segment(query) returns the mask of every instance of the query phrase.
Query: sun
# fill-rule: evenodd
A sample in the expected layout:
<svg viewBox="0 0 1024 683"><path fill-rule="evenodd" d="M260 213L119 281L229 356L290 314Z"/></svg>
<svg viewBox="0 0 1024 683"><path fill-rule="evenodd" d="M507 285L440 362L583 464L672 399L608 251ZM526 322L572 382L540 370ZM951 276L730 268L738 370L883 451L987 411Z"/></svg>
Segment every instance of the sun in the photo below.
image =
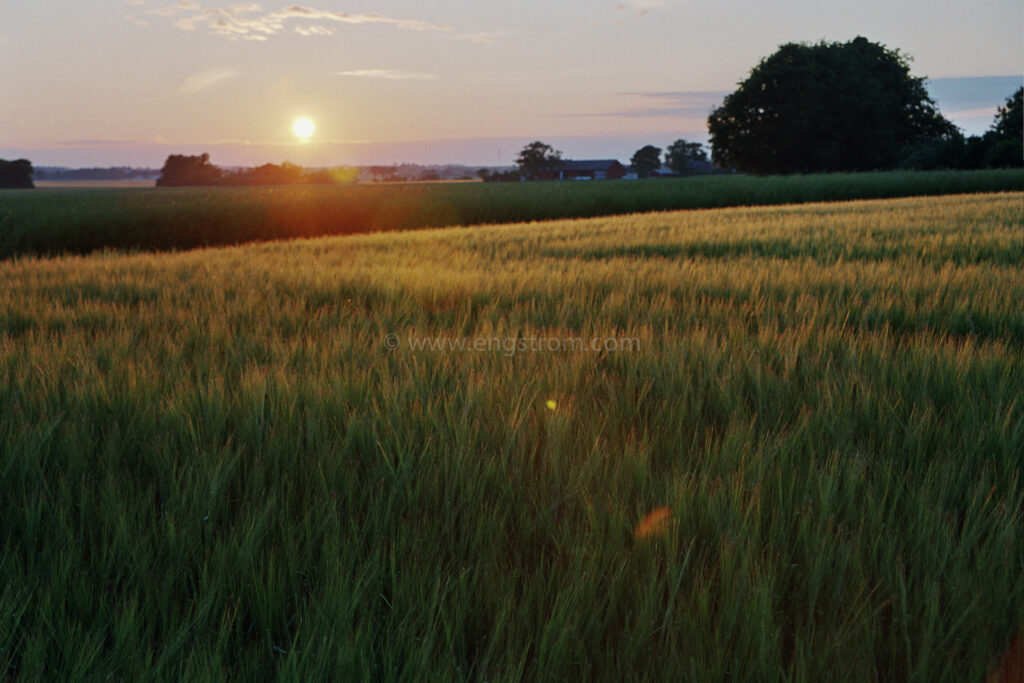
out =
<svg viewBox="0 0 1024 683"><path fill-rule="evenodd" d="M315 124L310 118L302 117L295 120L292 125L292 130L295 136L305 141L310 139L315 131Z"/></svg>

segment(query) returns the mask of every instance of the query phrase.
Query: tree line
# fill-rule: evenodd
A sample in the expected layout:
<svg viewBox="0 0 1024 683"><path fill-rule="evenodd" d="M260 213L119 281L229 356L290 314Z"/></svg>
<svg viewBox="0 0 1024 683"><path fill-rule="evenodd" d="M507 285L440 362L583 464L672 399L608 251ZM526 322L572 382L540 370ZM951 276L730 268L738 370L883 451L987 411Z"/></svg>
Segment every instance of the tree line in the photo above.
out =
<svg viewBox="0 0 1024 683"><path fill-rule="evenodd" d="M1024 87L1018 89L999 108L990 129L984 135L967 137L941 113L925 88L925 78L911 75L909 56L859 37L847 42L793 43L783 45L753 68L748 77L707 118L713 161L720 167L757 175L888 170L915 170L1003 168L1024 166ZM525 147L517 160L523 178L535 178L561 165L561 153L539 140ZM676 173L684 176L695 164L708 160L701 144L678 140L669 147L663 163ZM662 167L661 149L649 144L636 152L630 162L640 177L645 177Z"/></svg>
<svg viewBox="0 0 1024 683"><path fill-rule="evenodd" d="M266 164L252 168L229 170L223 169L211 163L208 153L194 156L169 155L156 182L157 187L276 185L324 185L353 183L358 179L359 169L345 167L312 170L287 162L280 164Z"/></svg>
<svg viewBox="0 0 1024 683"><path fill-rule="evenodd" d="M640 178L648 177L663 166L668 168L672 173L679 175L688 175L703 170L703 166L708 160L708 156L702 144L679 139L667 146L662 163L662 149L653 145L647 145L638 150L632 157L630 162Z"/></svg>
<svg viewBox="0 0 1024 683"><path fill-rule="evenodd" d="M703 145L683 139L679 139L669 145L662 161L662 149L651 145L646 145L634 154L630 163L640 178L645 178L666 166L675 175L686 175L706 171L705 166L709 160ZM478 174L484 181L502 181L535 180L563 167L565 160L562 156L562 152L541 141L535 141L525 146L518 155L516 162L519 170L490 174L483 169Z"/></svg>
<svg viewBox="0 0 1024 683"><path fill-rule="evenodd" d="M472 168L455 165L428 167L412 164L384 166L348 167L339 167L328 169L308 169L292 163L268 164L252 168L234 169L223 169L211 163L208 153L194 156L172 155L167 158L156 184L163 187L182 186L306 185L334 185L355 183L361 179L376 182L436 181L447 179L472 179L471 173Z"/></svg>
<svg viewBox="0 0 1024 683"><path fill-rule="evenodd" d="M100 181L117 182L141 180L151 180L158 174L155 169L119 166L113 167L97 167L77 168L34 166L34 176L36 180L49 181Z"/></svg>

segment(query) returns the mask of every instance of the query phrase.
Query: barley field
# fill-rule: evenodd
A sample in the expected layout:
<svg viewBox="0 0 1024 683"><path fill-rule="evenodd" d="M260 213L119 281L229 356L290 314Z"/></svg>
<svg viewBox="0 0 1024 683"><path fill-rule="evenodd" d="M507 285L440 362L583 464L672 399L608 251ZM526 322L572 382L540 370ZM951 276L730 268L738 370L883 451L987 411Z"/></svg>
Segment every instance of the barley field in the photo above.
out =
<svg viewBox="0 0 1024 683"><path fill-rule="evenodd" d="M0 675L20 680L377 680L382 681L983 680L1024 623L1024 194L1009 193L666 213L299 240L182 252L9 258L0 268Z"/></svg>

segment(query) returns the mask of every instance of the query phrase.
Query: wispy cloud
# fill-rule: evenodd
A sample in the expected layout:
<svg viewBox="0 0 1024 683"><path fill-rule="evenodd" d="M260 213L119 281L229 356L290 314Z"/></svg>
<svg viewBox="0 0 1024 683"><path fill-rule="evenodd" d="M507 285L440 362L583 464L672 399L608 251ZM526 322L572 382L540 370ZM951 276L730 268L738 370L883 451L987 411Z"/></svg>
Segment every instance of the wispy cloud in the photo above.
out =
<svg viewBox="0 0 1024 683"><path fill-rule="evenodd" d="M140 6L145 4L145 0L125 0L125 3L130 6Z"/></svg>
<svg viewBox="0 0 1024 683"><path fill-rule="evenodd" d="M633 12L639 15L644 15L649 13L653 10L667 5L666 0L626 0L615 6L616 10Z"/></svg>
<svg viewBox="0 0 1024 683"><path fill-rule="evenodd" d="M452 27L427 22L418 20L398 19L375 13L350 14L329 10L323 10L307 7L294 5L268 15L275 20L282 21L289 19L320 20L326 20L352 24L373 24L378 23L394 25L399 28L422 31L451 31Z"/></svg>
<svg viewBox="0 0 1024 683"><path fill-rule="evenodd" d="M136 25L143 26L151 26L150 22L140 18L133 14L125 14L125 20Z"/></svg>
<svg viewBox="0 0 1024 683"><path fill-rule="evenodd" d="M645 106L640 106L607 112L576 114L566 115L573 117L621 118L706 118L713 108L720 106L727 93L716 91L656 91L654 92L628 92L619 94L636 99Z"/></svg>
<svg viewBox="0 0 1024 683"><path fill-rule="evenodd" d="M516 34L512 31L497 30L493 31L483 31L458 35L458 38L480 44L494 44L499 38L508 37Z"/></svg>
<svg viewBox="0 0 1024 683"><path fill-rule="evenodd" d="M349 77L372 78L390 80L419 80L423 81L438 80L436 75L418 72L382 69L364 69L362 70L350 70L337 72L337 75Z"/></svg>
<svg viewBox="0 0 1024 683"><path fill-rule="evenodd" d="M193 94L207 89L221 82L234 77L238 75L238 70L234 68L220 67L205 70L189 77L182 83L178 90L179 94Z"/></svg>
<svg viewBox="0 0 1024 683"><path fill-rule="evenodd" d="M294 28L294 32L303 36L311 36L315 35L326 36L334 35L334 30L324 26L318 25L310 25L308 26L297 26Z"/></svg>
<svg viewBox="0 0 1024 683"><path fill-rule="evenodd" d="M1024 83L1024 75L1008 75L1006 76L990 76L929 79L926 84L929 93L945 109L966 110L984 108L994 108L997 104L1001 104L1018 88Z"/></svg>
<svg viewBox="0 0 1024 683"><path fill-rule="evenodd" d="M56 149L71 148L98 148L119 147L127 145L160 144L165 144L169 142L166 138L160 137L145 138L101 139L83 139L63 140L52 143L51 147Z"/></svg>
<svg viewBox="0 0 1024 683"><path fill-rule="evenodd" d="M414 19L396 18L377 13L347 13L301 5L290 5L277 10L266 11L261 4L252 2L236 3L223 7L204 7L196 0L180 0L176 3L146 10L149 15L174 19L173 26L183 30L194 30L203 26L211 34L234 40L262 40L285 31L289 22L301 21L306 23L294 28L294 33L304 36L331 35L333 30L321 24L329 22L353 25L366 24L379 24L390 25L400 29L418 31L451 31L452 27Z"/></svg>
<svg viewBox="0 0 1024 683"><path fill-rule="evenodd" d="M998 110L998 106L994 106L952 111L945 114L951 118L979 118L983 117L989 119L994 118Z"/></svg>

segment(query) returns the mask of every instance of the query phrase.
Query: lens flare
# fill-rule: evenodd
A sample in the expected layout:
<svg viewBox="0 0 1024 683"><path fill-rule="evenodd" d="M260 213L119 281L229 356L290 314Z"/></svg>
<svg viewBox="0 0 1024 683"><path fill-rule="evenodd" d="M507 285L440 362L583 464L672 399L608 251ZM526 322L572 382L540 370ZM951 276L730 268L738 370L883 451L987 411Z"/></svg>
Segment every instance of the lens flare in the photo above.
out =
<svg viewBox="0 0 1024 683"><path fill-rule="evenodd" d="M668 529L672 514L671 508L662 506L651 510L637 525L634 531L636 538L641 540L650 538L664 534Z"/></svg>

